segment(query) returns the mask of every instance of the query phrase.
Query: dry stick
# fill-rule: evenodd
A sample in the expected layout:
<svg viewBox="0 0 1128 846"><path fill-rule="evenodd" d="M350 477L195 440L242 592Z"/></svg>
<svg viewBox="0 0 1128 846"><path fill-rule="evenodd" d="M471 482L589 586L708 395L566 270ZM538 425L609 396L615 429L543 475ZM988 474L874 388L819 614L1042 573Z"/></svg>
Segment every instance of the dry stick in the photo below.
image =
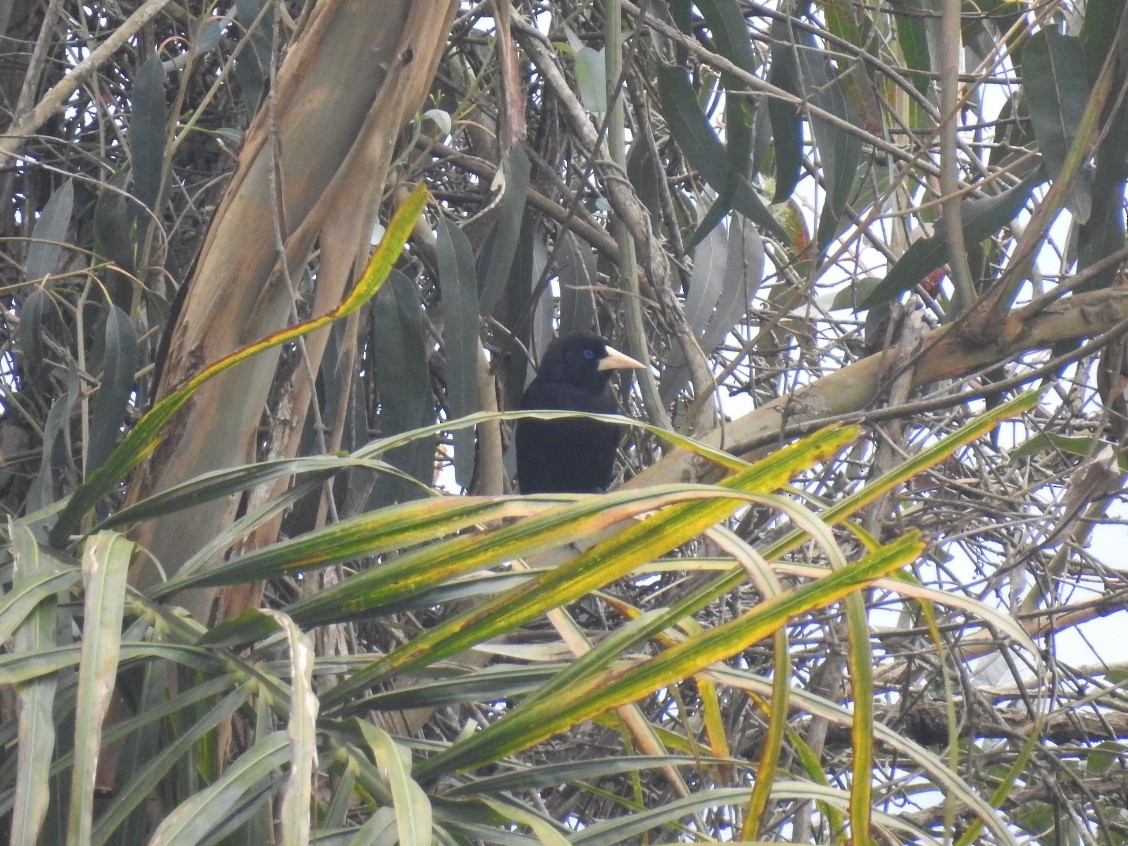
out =
<svg viewBox="0 0 1128 846"><path fill-rule="evenodd" d="M940 143L942 211L949 266L956 294L957 312L968 308L975 298L963 229L961 200L959 194L959 165L956 153L959 109L958 80L959 65L962 47L960 12L962 0L945 0L941 16L940 97L941 122L939 127Z"/></svg>

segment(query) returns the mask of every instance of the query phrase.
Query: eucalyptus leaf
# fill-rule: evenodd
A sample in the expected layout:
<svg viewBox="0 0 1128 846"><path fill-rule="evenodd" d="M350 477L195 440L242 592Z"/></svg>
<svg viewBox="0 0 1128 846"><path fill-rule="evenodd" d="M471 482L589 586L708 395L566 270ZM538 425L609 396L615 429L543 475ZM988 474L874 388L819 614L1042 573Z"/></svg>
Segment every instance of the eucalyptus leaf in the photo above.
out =
<svg viewBox="0 0 1128 846"><path fill-rule="evenodd" d="M257 110L270 75L270 55L274 14L260 15L266 0L235 0L235 19L247 31L245 36L249 41L249 50L245 47L235 65L236 75L241 85L243 97L248 113L252 114Z"/></svg>
<svg viewBox="0 0 1128 846"><path fill-rule="evenodd" d="M447 402L451 418L457 418L480 410L477 379L480 345L478 288L472 247L462 229L442 218L438 227L437 248L444 320L443 335L446 369ZM470 487L475 465L475 438L473 429L459 429L454 432L454 461L456 482L465 488Z"/></svg>
<svg viewBox="0 0 1128 846"><path fill-rule="evenodd" d="M595 312L595 296L593 288L598 282L596 260L590 248L581 245L576 237L566 233L560 248L558 268L558 278L560 289L560 334L578 331L589 331L594 324Z"/></svg>
<svg viewBox="0 0 1128 846"><path fill-rule="evenodd" d="M378 421L380 434L387 436L422 427L434 419L434 406L424 333L422 305L414 282L400 271L394 269L372 304L373 360L380 401ZM416 439L409 444L389 451L385 460L430 486L437 438L430 436ZM380 475L367 504L369 508L420 496L421 489L389 476Z"/></svg>
<svg viewBox="0 0 1128 846"><path fill-rule="evenodd" d="M774 145L775 181L776 185L772 203L779 203L790 198L800 179L803 160L803 142L802 123L798 106L775 97L768 99L768 111ZM771 23L771 63L767 80L773 85L796 96L802 96L796 50L788 20L778 16Z"/></svg>
<svg viewBox="0 0 1128 846"><path fill-rule="evenodd" d="M1051 28L1044 27L1030 37L1023 49L1022 79L1034 132L1047 172L1052 180L1056 180L1061 172L1068 152L1074 143L1090 93L1080 39L1062 34ZM1092 209L1092 185L1090 172L1082 168L1067 198L1066 204L1076 220L1084 224Z"/></svg>
<svg viewBox="0 0 1128 846"><path fill-rule="evenodd" d="M65 372L65 391L52 405L44 425L41 463L32 485L28 501L28 511L35 511L54 503L63 491L62 482L65 477L75 475L71 448L70 419L80 397L80 382L77 370L72 362Z"/></svg>
<svg viewBox="0 0 1128 846"><path fill-rule="evenodd" d="M658 69L658 89L664 115L671 133L679 147L709 185L722 196L731 195L732 207L777 237L784 238L782 230L751 186L743 173L733 173L729 165L727 152L697 101L695 92L683 67L662 64Z"/></svg>
<svg viewBox="0 0 1128 846"><path fill-rule="evenodd" d="M110 303L105 323L103 366L100 384L91 410L90 427L90 441L87 447L86 470L91 472L99 468L112 451L119 437L133 388L138 361L138 346L136 332L129 316Z"/></svg>
<svg viewBox="0 0 1128 846"><path fill-rule="evenodd" d="M164 175L164 154L166 139L168 115L165 92L166 72L159 56L154 53L142 65L138 72L134 87L133 110L129 136L135 196L153 212L157 212L162 190Z"/></svg>
<svg viewBox="0 0 1128 846"><path fill-rule="evenodd" d="M483 252L480 268L479 280L480 312L485 315L492 313L495 304L506 288L520 235L530 181L531 163L523 147L517 145L509 152L501 164L504 177L503 194L496 224Z"/></svg>
<svg viewBox="0 0 1128 846"><path fill-rule="evenodd" d="M45 205L32 230L32 239L28 249L24 270L24 278L29 281L43 279L57 271L66 243L74 207L74 191L73 180L67 178L55 191Z"/></svg>
<svg viewBox="0 0 1128 846"><path fill-rule="evenodd" d="M577 84L580 99L587 110L600 119L606 114L608 106L607 95L607 83L604 50L598 50L585 45L575 53L575 64Z"/></svg>

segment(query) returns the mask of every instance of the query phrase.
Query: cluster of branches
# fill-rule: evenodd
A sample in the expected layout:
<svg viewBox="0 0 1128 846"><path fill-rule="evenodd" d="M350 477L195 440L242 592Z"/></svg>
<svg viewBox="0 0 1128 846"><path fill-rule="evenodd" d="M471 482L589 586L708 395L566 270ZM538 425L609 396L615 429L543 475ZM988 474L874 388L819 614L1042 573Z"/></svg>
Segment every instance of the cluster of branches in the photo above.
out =
<svg viewBox="0 0 1128 846"><path fill-rule="evenodd" d="M500 587L455 588L441 576L410 599L381 597L365 614L326 612L318 595L387 565L422 540L454 544L450 522L427 538L348 555L325 551L300 577L286 543L400 507L440 490L486 497L512 495L509 417L553 333L591 327L652 366L624 399L635 426L619 456L624 495L711 482L827 424L861 424L860 438L819 461L791 465L788 493L821 519L856 498L850 521L803 545L781 545L803 517L771 500L743 506L578 601L516 623L489 655L545 657L546 644L610 637L637 614L692 604L694 625L720 632L772 597L771 580L738 579L705 602L708 581L750 550L779 549L772 576L804 584L842 548L862 563L917 530L924 544L906 569L921 587L954 597L947 610L929 610L883 582L848 601L811 602L787 624L786 661L768 639L726 654L727 669L761 679L784 673L802 693L841 705L833 715L804 699L786 744L761 691L707 673L645 691L636 707L514 748L513 766L548 767L629 747L664 762L646 771L575 770L566 787L518 792L527 806L579 829L712 790L749 787L751 768L711 763L683 779L659 751L770 762L776 801L754 807L705 799L680 830L804 837L842 822L792 776L851 790L863 766L880 810L925 831L974 826L981 798L996 796L1014 830L1088 842L1123 840L1124 789L1122 663L1099 642L1079 659L1055 646L1102 616L1124 617L1125 575L1108 559L1123 525L1122 462L1128 435L1128 296L1122 287L1128 15L1112 0L1030 3L673 2L387 3L380 12L346 1L11 3L0 11L1 342L0 501L15 526L33 526L46 554L73 566L96 526L123 525L146 555L133 560L129 588L186 609L207 628L267 606L312 629L327 678L346 680L328 698L397 730L458 751L466 720L499 727L530 682L504 673L486 697L403 689L402 677L352 683L348 658L363 650L394 658ZM374 240L420 182L432 199L377 296L323 332L300 334L251 357L238 350L335 309L365 269ZM158 403L233 353L239 365L203 382L132 463L117 444ZM865 633L878 701L872 767L859 762L857 641ZM962 784L958 803L936 800L951 787L889 739L948 749ZM1029 388L1042 392L989 435L930 453ZM200 575L247 556L243 579ZM594 527L564 554L598 554ZM231 474L230 488L201 484L212 473ZM541 515L524 504L490 518ZM517 576L497 560L492 585ZM495 531L484 517L457 529ZM91 490L89 511L65 522ZM457 656L458 673L484 661ZM97 474L129 465L107 484ZM13 528L7 555L22 554Z"/></svg>

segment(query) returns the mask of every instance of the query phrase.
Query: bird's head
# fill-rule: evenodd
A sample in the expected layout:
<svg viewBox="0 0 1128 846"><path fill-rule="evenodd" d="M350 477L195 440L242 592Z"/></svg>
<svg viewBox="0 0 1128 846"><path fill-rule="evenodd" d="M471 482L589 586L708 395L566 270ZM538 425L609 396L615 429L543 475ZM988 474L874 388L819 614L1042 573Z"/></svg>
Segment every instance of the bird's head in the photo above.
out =
<svg viewBox="0 0 1128 846"><path fill-rule="evenodd" d="M544 355L538 375L550 381L562 381L597 392L603 390L614 370L644 368L643 364L610 346L603 338L591 332L577 332L562 336L553 341Z"/></svg>

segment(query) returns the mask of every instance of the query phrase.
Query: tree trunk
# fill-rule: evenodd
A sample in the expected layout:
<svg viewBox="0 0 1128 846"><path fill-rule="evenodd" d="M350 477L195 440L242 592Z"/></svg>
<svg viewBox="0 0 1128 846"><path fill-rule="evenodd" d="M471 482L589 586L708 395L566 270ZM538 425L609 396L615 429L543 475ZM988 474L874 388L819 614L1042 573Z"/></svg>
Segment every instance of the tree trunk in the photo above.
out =
<svg viewBox="0 0 1128 846"><path fill-rule="evenodd" d="M322 251L316 278L315 310L338 303L366 253L397 136L421 106L444 48L456 2L418 4L405 0L380 4L378 11L365 0L322 0L290 46L276 78L247 135L237 171L206 236L173 332L157 395L163 395L205 365L288 324L295 304L290 280L299 278L316 238ZM216 468L237 466L255 459L258 428L277 363L278 353L263 354L204 385L170 425L167 437L134 479L128 500L132 502ZM231 523L238 503L231 497L147 523L136 537L170 575L207 539ZM311 390L308 384L295 389L295 416L288 443L272 445L275 454L294 455ZM210 617L215 591L200 591L175 599L203 621ZM318 369L325 343L325 336L306 339L312 373ZM150 583L152 570L140 566L133 574L136 584ZM279 236L285 245L285 268L278 248Z"/></svg>

